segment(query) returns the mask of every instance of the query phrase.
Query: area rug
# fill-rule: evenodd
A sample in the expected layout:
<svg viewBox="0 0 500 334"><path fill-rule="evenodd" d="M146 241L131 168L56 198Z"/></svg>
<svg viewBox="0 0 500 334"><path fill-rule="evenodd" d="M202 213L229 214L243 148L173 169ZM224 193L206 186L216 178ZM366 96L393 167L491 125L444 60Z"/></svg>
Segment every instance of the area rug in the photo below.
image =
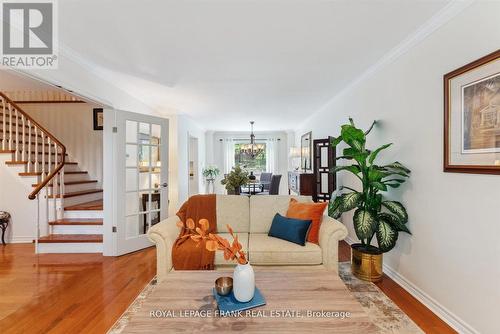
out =
<svg viewBox="0 0 500 334"><path fill-rule="evenodd" d="M403 334L423 333L416 324L373 283L363 281L358 279L351 274L350 266L350 262L341 262L339 265L339 276L346 285L348 289L360 303L366 313L376 326L380 329L380 333ZM140 310L144 302L155 288L158 285L155 277L141 292L134 301L108 332L110 334L118 334L124 332L132 316Z"/></svg>

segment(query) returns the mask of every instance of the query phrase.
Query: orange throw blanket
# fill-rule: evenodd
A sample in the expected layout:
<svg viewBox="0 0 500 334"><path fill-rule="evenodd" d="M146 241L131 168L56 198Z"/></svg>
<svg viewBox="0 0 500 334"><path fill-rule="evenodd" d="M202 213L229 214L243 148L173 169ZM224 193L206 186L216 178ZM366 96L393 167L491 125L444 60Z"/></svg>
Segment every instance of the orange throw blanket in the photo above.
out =
<svg viewBox="0 0 500 334"><path fill-rule="evenodd" d="M187 229L183 228L173 246L172 253L173 267L177 270L214 270L214 264L215 252L208 251L205 246L205 240L198 243L189 238L180 239L187 233ZM185 225L187 218L193 219L197 227L199 227L198 221L203 218L209 220L209 233L217 233L216 210L216 195L210 194L208 195L195 195L189 198L182 206L176 214Z"/></svg>

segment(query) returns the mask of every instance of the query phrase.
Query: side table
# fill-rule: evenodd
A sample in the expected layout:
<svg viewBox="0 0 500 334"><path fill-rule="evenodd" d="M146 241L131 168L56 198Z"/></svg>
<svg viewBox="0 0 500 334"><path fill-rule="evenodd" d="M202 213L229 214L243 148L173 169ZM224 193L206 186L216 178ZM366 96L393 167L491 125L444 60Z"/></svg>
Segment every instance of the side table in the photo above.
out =
<svg viewBox="0 0 500 334"><path fill-rule="evenodd" d="M11 216L10 215L8 212L0 211L0 228L2 231L2 244L5 245L6 245L5 238L4 240L5 234L5 232L9 224Z"/></svg>

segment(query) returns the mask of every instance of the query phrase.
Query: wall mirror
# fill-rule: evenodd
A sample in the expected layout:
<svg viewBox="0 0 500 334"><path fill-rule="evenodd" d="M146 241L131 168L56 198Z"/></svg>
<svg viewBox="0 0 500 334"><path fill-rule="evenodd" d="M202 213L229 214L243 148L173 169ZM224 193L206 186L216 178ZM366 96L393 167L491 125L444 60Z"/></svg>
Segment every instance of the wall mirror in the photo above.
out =
<svg viewBox="0 0 500 334"><path fill-rule="evenodd" d="M312 132L309 132L301 136L301 168L302 168L304 172L311 171L312 169L311 161L312 159Z"/></svg>

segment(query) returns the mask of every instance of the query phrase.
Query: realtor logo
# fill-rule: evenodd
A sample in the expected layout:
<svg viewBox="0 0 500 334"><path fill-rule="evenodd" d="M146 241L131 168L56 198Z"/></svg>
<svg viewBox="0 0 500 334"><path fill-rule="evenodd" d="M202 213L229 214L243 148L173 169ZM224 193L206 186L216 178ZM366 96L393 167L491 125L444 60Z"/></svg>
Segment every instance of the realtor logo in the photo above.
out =
<svg viewBox="0 0 500 334"><path fill-rule="evenodd" d="M32 0L29 2L25 2L9 0L4 0L1 7L2 11L1 15L2 21L2 59L1 64L4 66L26 69L38 69L57 68L57 31L56 4L54 0Z"/></svg>

